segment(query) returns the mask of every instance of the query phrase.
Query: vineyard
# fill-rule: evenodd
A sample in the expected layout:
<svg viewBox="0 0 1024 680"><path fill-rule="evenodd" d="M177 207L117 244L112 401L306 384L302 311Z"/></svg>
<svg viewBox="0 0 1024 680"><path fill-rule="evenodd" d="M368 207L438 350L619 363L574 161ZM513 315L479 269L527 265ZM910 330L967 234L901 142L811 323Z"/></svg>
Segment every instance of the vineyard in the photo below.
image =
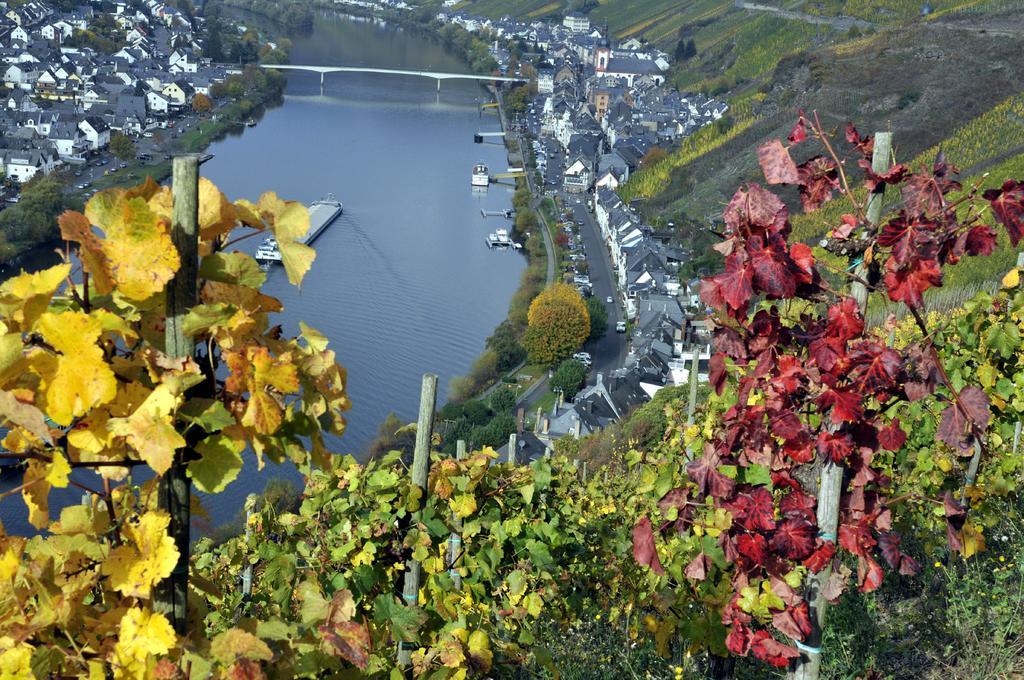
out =
<svg viewBox="0 0 1024 680"><path fill-rule="evenodd" d="M324 449L323 433L341 433L348 402L343 371L324 337L305 324L293 339L269 322L281 303L260 291L266 277L249 256L230 247L249 235L275 234L290 282L299 284L316 254L299 240L310 226L306 208L268 193L257 202L230 201L197 174L197 158L175 159L173 190L150 184L98 193L81 212L61 216L61 232L79 258L0 284L4 331L0 394L6 456L26 463L20 492L39 537L0 536L0 672L5 677L89 676L122 678L289 677L514 677L519 671L550 678L578 662L576 650L601 640L600 663L640 663L655 677L728 677L734 667L818 678L822 668L861 674L886 661L876 643L857 642L844 622L860 606L887 607L894 595L931 608L940 596L951 623L998 631L992 651L930 621L938 641L913 647L968 678L983 663L997 676L1019 672L1024 635L1017 615L1024 575L1000 544L1019 545L1020 423L1024 416L1024 281L1010 268L996 291L979 293L951 314L925 313L921 296L942 283L946 267L992 254L998 235L979 215L989 210L1014 248L1024 235L1024 184L1010 179L989 190L961 190L943 163L918 173L889 165L888 136L863 137L850 126L842 143L802 116L785 143L770 139L756 153L767 182L794 193L811 213L833 196L847 196L853 211L834 227L829 252L854 264L842 277L790 237L789 213L779 198L756 184L741 188L725 210L725 270L705 279L701 297L716 310L716 349L710 368L711 394L692 417L675 398L664 402L664 428L641 447L624 440L601 468L560 454L523 464L486 448L446 455L433 428L437 377L425 376L412 468L398 451L364 464ZM249 502L244 535L190 545L189 515L201 509L189 488L218 494L247 466L266 461L293 460L307 480L296 502ZM912 316L874 328L863 321L870 297L903 303ZM852 190L859 185L902 193L903 211L890 214ZM50 510L48 491L70 485L87 493L85 504ZM984 582L998 603L953 599ZM856 184L838 167L871 167ZM140 485L126 473L145 467L156 476ZM994 603L994 624L973 618ZM834 605L839 624L826 626L824 612ZM869 643L860 659L842 652Z"/></svg>
<svg viewBox="0 0 1024 680"><path fill-rule="evenodd" d="M638 197L649 198L661 191L669 182L674 171L734 139L756 122L748 107L741 107L736 110L730 110L727 115L732 122L727 126L717 124L704 127L683 141L681 145L664 159L649 168L644 168L635 173L619 191L624 201L629 201Z"/></svg>

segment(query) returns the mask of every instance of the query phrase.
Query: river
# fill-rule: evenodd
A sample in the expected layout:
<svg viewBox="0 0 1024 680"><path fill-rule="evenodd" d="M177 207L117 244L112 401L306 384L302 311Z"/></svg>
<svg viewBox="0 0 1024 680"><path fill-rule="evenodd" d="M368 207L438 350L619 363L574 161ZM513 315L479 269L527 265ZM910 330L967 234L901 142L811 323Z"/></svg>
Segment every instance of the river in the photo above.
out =
<svg viewBox="0 0 1024 680"><path fill-rule="evenodd" d="M327 75L323 93L316 73L290 73L283 104L265 112L256 126L212 144L209 150L215 157L201 168L229 197L257 199L264 190L307 203L333 192L344 204L344 214L316 240L317 259L299 291L289 285L281 267L271 270L265 290L283 301L285 309L272 323L281 323L286 333L297 334L300 319L326 334L347 372L352 406L345 435L328 442L334 452L361 455L390 411L408 423L415 419L422 373L438 373L443 403L450 378L467 372L491 331L504 318L526 260L513 252L488 250L483 238L507 220L481 217L481 211L510 208L511 187L493 185L484 194L470 190L472 164L485 161L493 171L506 169L505 149L499 144L473 144L474 132L501 129L494 113L479 114L478 102L487 100L487 92L473 81L445 81L438 93L435 80L411 76L348 73ZM310 35L293 38L292 63L316 65L352 65L455 72L468 70L458 59L424 36L360 19L320 17ZM260 492L268 479L280 477L301 481L294 468L269 466L259 473L250 454L240 477L221 494L202 499L214 526L233 519L247 494ZM0 502L0 518L10 533L31 533L20 497ZM80 491L53 490L50 505L79 501ZM0 484L0 491L16 483L8 478Z"/></svg>

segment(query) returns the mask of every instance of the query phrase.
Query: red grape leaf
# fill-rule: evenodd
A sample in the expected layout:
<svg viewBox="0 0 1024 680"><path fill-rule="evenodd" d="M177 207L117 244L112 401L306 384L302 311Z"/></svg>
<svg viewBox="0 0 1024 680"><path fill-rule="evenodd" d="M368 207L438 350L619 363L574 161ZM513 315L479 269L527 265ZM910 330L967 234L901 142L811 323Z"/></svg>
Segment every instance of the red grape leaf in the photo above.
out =
<svg viewBox="0 0 1024 680"><path fill-rule="evenodd" d="M793 517L798 518L803 518L811 522L815 521L815 513L816 499L811 495L799 489L793 489L783 497L779 504L779 508L782 515L787 518Z"/></svg>
<svg viewBox="0 0 1024 680"><path fill-rule="evenodd" d="M370 635L365 623L359 623L352 621L346 621L319 626L319 631L330 653L343 658L364 671L368 666L371 647Z"/></svg>
<svg viewBox="0 0 1024 680"><path fill-rule="evenodd" d="M688 463L686 468L688 476L696 483L698 496L702 499L710 493L713 497L722 498L731 495L735 486L735 482L717 470L720 460L717 453L710 452L700 459Z"/></svg>
<svg viewBox="0 0 1024 680"><path fill-rule="evenodd" d="M735 233L756 228L778 233L788 228L788 213L784 204L778 196L756 184L751 184L745 189L738 189L724 211L723 218L727 226Z"/></svg>
<svg viewBox="0 0 1024 680"><path fill-rule="evenodd" d="M860 556L866 556L875 546L876 542L869 528L863 520L854 524L845 523L839 526L838 537L840 546L844 549L853 554Z"/></svg>
<svg viewBox="0 0 1024 680"><path fill-rule="evenodd" d="M878 542L880 550L885 560L891 567L902 575L911 576L917 574L920 568L919 564L912 558L900 550L901 537L897 534L889 532L883 532L879 534Z"/></svg>
<svg viewBox="0 0 1024 680"><path fill-rule="evenodd" d="M884 573L879 563L870 557L861 557L858 563L858 581L861 592L867 593L872 592L881 585Z"/></svg>
<svg viewBox="0 0 1024 680"><path fill-rule="evenodd" d="M777 138L763 144L757 150L758 159L766 180L768 184L795 184L799 182L800 178L796 165L792 159L788 150Z"/></svg>
<svg viewBox="0 0 1024 680"><path fill-rule="evenodd" d="M798 283L808 284L813 282L816 274L813 252L809 246L800 242L791 245L789 253L790 258L795 266L794 273L797 279Z"/></svg>
<svg viewBox="0 0 1024 680"><path fill-rule="evenodd" d="M822 591L823 596L830 602L834 604L846 589L847 581L852 571L844 564L838 562L828 579Z"/></svg>
<svg viewBox="0 0 1024 680"><path fill-rule="evenodd" d="M736 538L737 549L743 564L751 566L762 566L765 562L767 554L767 541L762 534L753 534L743 533Z"/></svg>
<svg viewBox="0 0 1024 680"><path fill-rule="evenodd" d="M982 432L986 429L990 414L988 397L981 389L974 386L967 386L960 392L958 401L950 404L943 412L937 432L937 438L966 455L972 450L974 440L972 425Z"/></svg>
<svg viewBox="0 0 1024 680"><path fill-rule="evenodd" d="M742 622L734 621L730 631L725 640L726 646L732 654L739 656L744 656L748 653L751 643L751 634L748 628Z"/></svg>
<svg viewBox="0 0 1024 680"><path fill-rule="evenodd" d="M784 299L793 297L796 291L796 280L791 270L793 264L784 248L780 249L771 244L761 247L761 241L759 237L755 237L751 241L748 249L753 275L752 281L755 287L770 299Z"/></svg>
<svg viewBox="0 0 1024 680"><path fill-rule="evenodd" d="M852 123L848 123L845 129L845 137L847 142L852 145L863 155L870 158L873 152L873 138L869 136L865 137L861 137Z"/></svg>
<svg viewBox="0 0 1024 680"><path fill-rule="evenodd" d="M813 573L818 573L830 563L835 553L835 544L831 541L824 541L819 538L815 549L802 563L807 569Z"/></svg>
<svg viewBox="0 0 1024 680"><path fill-rule="evenodd" d="M798 166L799 178L799 194L805 212L813 212L830 199L834 190L839 186L837 166L833 161L822 156L816 156Z"/></svg>
<svg viewBox="0 0 1024 680"><path fill-rule="evenodd" d="M919 308L922 304L922 293L931 287L942 286L942 273L936 261L931 259L925 260L915 259L902 266L898 265L894 259L889 259L886 266L887 270L884 280L889 296L893 301L902 302L910 306Z"/></svg>
<svg viewBox="0 0 1024 680"><path fill-rule="evenodd" d="M774 627L789 637L796 640L803 640L810 634L812 629L809 617L809 609L807 603L803 601L782 611L773 613L772 620Z"/></svg>
<svg viewBox="0 0 1024 680"><path fill-rule="evenodd" d="M902 211L898 216L887 222L883 227L877 239L877 244L891 249L893 258L900 264L904 264L916 253L920 237L926 239L928 232L935 230L935 224L930 222L924 222L909 218Z"/></svg>
<svg viewBox="0 0 1024 680"><path fill-rule="evenodd" d="M751 651L755 657L774 667L781 668L787 666L790 660L797 658L801 655L795 648L777 641L767 632L763 630L754 631L750 646Z"/></svg>
<svg viewBox="0 0 1024 680"><path fill-rule="evenodd" d="M773 495L765 487L757 487L750 492L740 494L731 502L725 505L733 515L734 520L750 531L770 530L775 528Z"/></svg>
<svg viewBox="0 0 1024 680"><path fill-rule="evenodd" d="M789 518L779 524L772 537L770 543L772 549L787 559L796 560L801 560L809 556L813 551L815 540L815 526L801 518Z"/></svg>
<svg viewBox="0 0 1024 680"><path fill-rule="evenodd" d="M960 183L941 176L922 174L913 174L902 186L901 193L906 211L913 215L937 215L946 207L945 194L960 188Z"/></svg>
<svg viewBox="0 0 1024 680"><path fill-rule="evenodd" d="M657 553L650 519L645 516L635 526L632 533L633 543L633 556L637 563L651 568L658 575L665 573Z"/></svg>
<svg viewBox="0 0 1024 680"><path fill-rule="evenodd" d="M828 312L828 334L845 341L860 336L864 329L864 321L857 301L852 297L846 297L841 301L831 306Z"/></svg>
<svg viewBox="0 0 1024 680"><path fill-rule="evenodd" d="M709 380L717 395L722 395L725 386L727 375L724 359L725 355L720 352L716 352L711 358L709 364Z"/></svg>
<svg viewBox="0 0 1024 680"><path fill-rule="evenodd" d="M712 277L705 278L702 283L701 294L702 300L713 307L721 309L727 305L736 311L743 308L748 302L753 294L753 290L751 285L753 278L753 271L737 252L726 258L725 271Z"/></svg>
<svg viewBox="0 0 1024 680"><path fill-rule="evenodd" d="M985 224L975 226L968 231L966 236L965 245L966 252L970 255L975 256L986 256L992 254L995 250L997 243L996 235L990 226Z"/></svg>
<svg viewBox="0 0 1024 680"><path fill-rule="evenodd" d="M901 449L907 438L906 432L901 428L899 419L895 418L891 424L879 430L878 439L881 446L885 449L891 451L897 451Z"/></svg>
<svg viewBox="0 0 1024 680"><path fill-rule="evenodd" d="M872 163L868 159L863 159L857 162L865 171L866 177L864 184L868 191L873 193L877 191L879 186L899 184L907 176L909 169L905 166L901 164L897 164L880 174L875 172L872 167Z"/></svg>
<svg viewBox="0 0 1024 680"><path fill-rule="evenodd" d="M835 433L825 431L821 431L818 435L816 443L818 451L827 456L834 462L840 463L852 453L854 448L854 443L850 434L845 432Z"/></svg>
<svg viewBox="0 0 1024 680"><path fill-rule="evenodd" d="M984 192L983 197L990 202L993 213L998 221L1005 226L1013 245L1017 246L1024 234L1024 182L1013 180L1006 180L1000 189L992 189Z"/></svg>
<svg viewBox="0 0 1024 680"><path fill-rule="evenodd" d="M709 558L703 553L699 553L683 571L687 578L698 581L702 581L706 579L710 564Z"/></svg>
<svg viewBox="0 0 1024 680"><path fill-rule="evenodd" d="M806 140L807 136L806 131L806 123L803 111L801 111L797 121L794 125L787 138L794 146Z"/></svg>
<svg viewBox="0 0 1024 680"><path fill-rule="evenodd" d="M830 388L818 398L817 403L822 408L831 408L830 416L833 423L838 424L842 422L853 422L861 419L863 415L862 396L851 390L839 390Z"/></svg>
<svg viewBox="0 0 1024 680"><path fill-rule="evenodd" d="M902 366L902 355L876 341L859 343L850 353L849 358L852 363L861 365L860 369L859 384L866 393L875 393L886 390L893 386Z"/></svg>

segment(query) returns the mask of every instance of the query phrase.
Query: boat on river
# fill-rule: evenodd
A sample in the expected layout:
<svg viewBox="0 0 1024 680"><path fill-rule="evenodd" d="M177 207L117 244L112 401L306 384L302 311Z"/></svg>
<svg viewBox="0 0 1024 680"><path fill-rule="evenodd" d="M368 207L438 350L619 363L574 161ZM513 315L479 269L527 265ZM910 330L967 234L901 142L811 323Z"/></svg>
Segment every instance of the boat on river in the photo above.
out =
<svg viewBox="0 0 1024 680"><path fill-rule="evenodd" d="M473 168L471 179L471 185L474 187L488 187L490 183L490 179L488 166L479 162Z"/></svg>
<svg viewBox="0 0 1024 680"><path fill-rule="evenodd" d="M343 204L332 194L327 194L325 197L312 203L309 208L310 226L305 236L301 237L298 242L310 246L314 240L322 234L325 229L343 213ZM278 244L275 238L271 237L264 240L254 254L254 258L259 262L267 264L280 263L282 258Z"/></svg>
<svg viewBox="0 0 1024 680"><path fill-rule="evenodd" d="M515 242L509 237L508 230L500 228L488 235L485 241L489 248L508 249L508 248L517 249L522 248L521 244Z"/></svg>

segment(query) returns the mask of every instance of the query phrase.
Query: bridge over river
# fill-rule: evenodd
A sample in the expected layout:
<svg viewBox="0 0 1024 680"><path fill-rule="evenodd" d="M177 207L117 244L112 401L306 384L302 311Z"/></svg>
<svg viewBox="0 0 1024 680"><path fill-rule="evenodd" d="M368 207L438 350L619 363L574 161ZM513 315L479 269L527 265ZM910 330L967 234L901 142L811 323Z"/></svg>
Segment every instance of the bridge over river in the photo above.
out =
<svg viewBox="0 0 1024 680"><path fill-rule="evenodd" d="M399 75L409 75L436 79L438 91L442 80L470 80L490 82L529 83L527 78L473 74L439 72L420 70L415 70L380 68L356 66L323 66L286 64L262 64L260 68L281 70L306 71L320 74L321 89L323 89L325 75L329 73L369 73Z"/></svg>

